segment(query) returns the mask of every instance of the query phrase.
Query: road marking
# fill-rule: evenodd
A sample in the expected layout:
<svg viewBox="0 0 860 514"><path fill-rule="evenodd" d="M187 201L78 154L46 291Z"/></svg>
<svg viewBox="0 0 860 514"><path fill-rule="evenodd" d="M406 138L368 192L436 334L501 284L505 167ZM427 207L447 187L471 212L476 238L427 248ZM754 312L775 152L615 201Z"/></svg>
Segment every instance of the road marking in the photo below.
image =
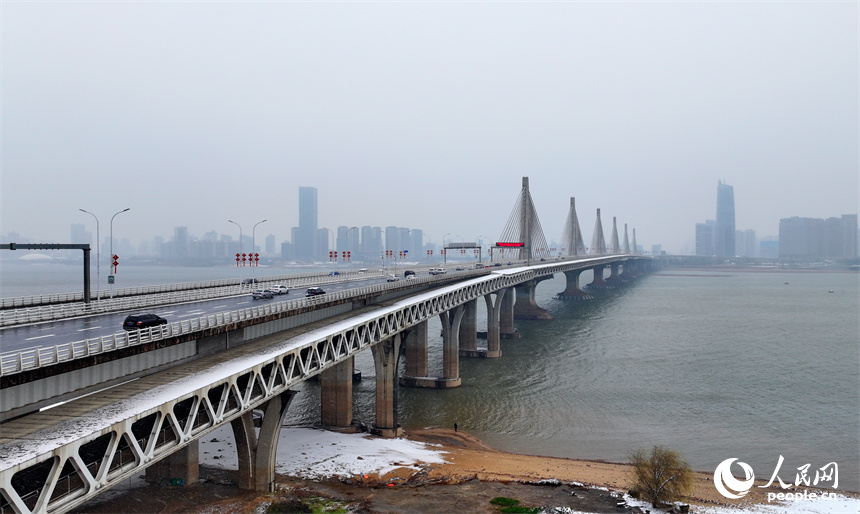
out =
<svg viewBox="0 0 860 514"><path fill-rule="evenodd" d="M85 328L81 329L78 329L78 332L80 332L97 329L103 328L100 326L94 326L92 327Z"/></svg>
<svg viewBox="0 0 860 514"><path fill-rule="evenodd" d="M26 338L25 341L29 341L39 339L51 337L55 336L55 334L46 334L48 335L44 335L30 338Z"/></svg>

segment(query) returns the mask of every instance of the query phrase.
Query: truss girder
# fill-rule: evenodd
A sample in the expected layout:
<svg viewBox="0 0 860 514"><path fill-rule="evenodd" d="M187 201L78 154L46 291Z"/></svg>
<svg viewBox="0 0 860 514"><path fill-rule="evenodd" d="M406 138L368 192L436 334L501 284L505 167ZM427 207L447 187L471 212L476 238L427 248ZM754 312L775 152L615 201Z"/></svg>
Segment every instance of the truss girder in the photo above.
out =
<svg viewBox="0 0 860 514"><path fill-rule="evenodd" d="M95 411L85 420L69 420L52 431L68 426L67 434L81 433L81 422L89 433L48 444L41 440L25 440L0 447L3 468L0 472L0 509L23 513L38 512L64 512L93 497L96 493L139 473L142 469L284 392L299 383L401 332L470 301L531 280L566 271L627 260L629 256L617 255L546 264L515 272L498 272L441 288L430 296L425 293L355 319L354 325L331 332L320 329L286 341L271 350L274 354L262 352L256 364L210 381L207 385L191 390L181 380L165 385L175 396L154 407L137 411L118 421L110 422L115 416Z"/></svg>

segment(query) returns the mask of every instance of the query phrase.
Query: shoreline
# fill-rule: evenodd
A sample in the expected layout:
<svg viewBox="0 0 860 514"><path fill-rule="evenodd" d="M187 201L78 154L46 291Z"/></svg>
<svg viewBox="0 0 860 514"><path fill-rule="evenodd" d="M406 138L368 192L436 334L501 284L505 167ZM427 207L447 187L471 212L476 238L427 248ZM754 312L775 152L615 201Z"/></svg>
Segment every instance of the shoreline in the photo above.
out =
<svg viewBox="0 0 860 514"><path fill-rule="evenodd" d="M430 464L430 477L448 475L463 479L473 476L481 480L535 482L554 479L564 482L577 482L589 487L603 487L615 491L627 492L630 487L629 478L630 464L596 460L571 459L559 457L533 456L499 451L487 446L476 438L461 431L455 432L449 428L411 429L405 436L412 440L443 445L453 458L444 464ZM706 506L726 506L741 507L754 504L767 505L768 493L802 492L817 493L832 491L809 487L795 487L785 489L772 485L764 489L767 482L763 480L756 480L755 485L744 498L736 500L729 499L721 495L713 484L713 472L694 471L696 477L693 491L687 500L691 505ZM843 490L831 490L837 494L860 500L860 493Z"/></svg>
<svg viewBox="0 0 860 514"><path fill-rule="evenodd" d="M154 513L193 512L207 514L234 512L256 512L262 506L284 498L319 496L361 505L365 512L497 512L489 508L489 499L499 496L521 499L525 505L568 508L575 512L600 513L617 511L617 504L629 489L629 464L604 461L525 455L495 450L466 432L443 428L405 428L403 437L384 441L406 441L431 448L445 458L429 463L400 454L394 456L384 472L350 472L346 466L327 477L309 478L277 472L278 492L270 494L238 490L236 469L216 467L201 454L201 482L190 487L142 484L108 492L72 511L79 513ZM690 512L772 512L755 509L779 506L767 501L767 493L834 492L850 500L853 511L860 511L860 494L848 491L805 488L754 487L744 499L728 500L716 491L711 472L696 471L693 493L683 502L691 505ZM367 434L348 434L360 443ZM348 453L347 448L338 448L332 443L334 453ZM755 486L765 485L764 481L757 480ZM648 505L641 508L659 512Z"/></svg>

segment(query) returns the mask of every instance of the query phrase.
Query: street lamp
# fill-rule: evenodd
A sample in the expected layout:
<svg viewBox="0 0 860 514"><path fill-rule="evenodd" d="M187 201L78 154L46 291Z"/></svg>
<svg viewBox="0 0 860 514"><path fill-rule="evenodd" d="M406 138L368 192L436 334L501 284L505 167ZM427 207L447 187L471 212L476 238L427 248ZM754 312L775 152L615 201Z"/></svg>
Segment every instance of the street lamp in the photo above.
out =
<svg viewBox="0 0 860 514"><path fill-rule="evenodd" d="M255 239L255 232L256 226L262 223L267 221L267 218L256 223L252 228L252 245L251 254L253 254L256 252Z"/></svg>
<svg viewBox="0 0 860 514"><path fill-rule="evenodd" d="M239 250L240 255L242 252L242 246L243 240L242 231L241 224L240 226L237 222L228 219L227 221L234 224L238 227L239 227L240 234L239 243L240 243Z"/></svg>
<svg viewBox="0 0 860 514"><path fill-rule="evenodd" d="M130 210L130 208L126 208L116 213L111 217L110 228L110 249L111 259L114 260L114 254L112 249L113 241L112 229L113 223L114 218L119 214ZM112 298L113 283L111 280L110 286L111 298Z"/></svg>
<svg viewBox="0 0 860 514"><path fill-rule="evenodd" d="M324 229L330 232L330 240L331 244L329 248L330 262L331 260L331 252L334 251L334 235L332 230L326 227L321 227ZM336 253L335 252L335 262L337 259Z"/></svg>
<svg viewBox="0 0 860 514"><path fill-rule="evenodd" d="M97 301L101 300L100 299L100 244L99 225L99 221L95 214L92 213L83 209L78 209L81 211L88 214L92 215L96 221L97 227L96 243L97 255Z"/></svg>

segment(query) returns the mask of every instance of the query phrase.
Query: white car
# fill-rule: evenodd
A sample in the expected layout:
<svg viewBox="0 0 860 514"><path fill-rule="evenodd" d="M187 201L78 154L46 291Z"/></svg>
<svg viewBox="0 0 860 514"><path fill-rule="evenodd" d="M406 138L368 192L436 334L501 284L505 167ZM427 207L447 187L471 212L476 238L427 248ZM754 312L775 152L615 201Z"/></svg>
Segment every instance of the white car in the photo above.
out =
<svg viewBox="0 0 860 514"><path fill-rule="evenodd" d="M388 276L386 279L387 282L394 282L399 281L399 277L396 276L396 275L390 274L392 275L388 275Z"/></svg>
<svg viewBox="0 0 860 514"><path fill-rule="evenodd" d="M267 290L257 289L252 294L252 300L265 299L270 299L274 297L274 293L270 290L266 289Z"/></svg>
<svg viewBox="0 0 860 514"><path fill-rule="evenodd" d="M432 268L429 270L429 274L432 275L444 274L447 272L445 268Z"/></svg>
<svg viewBox="0 0 860 514"><path fill-rule="evenodd" d="M285 294L289 293L289 289L285 286L281 285L275 285L270 288L270 290L274 293L279 295L281 294Z"/></svg>

